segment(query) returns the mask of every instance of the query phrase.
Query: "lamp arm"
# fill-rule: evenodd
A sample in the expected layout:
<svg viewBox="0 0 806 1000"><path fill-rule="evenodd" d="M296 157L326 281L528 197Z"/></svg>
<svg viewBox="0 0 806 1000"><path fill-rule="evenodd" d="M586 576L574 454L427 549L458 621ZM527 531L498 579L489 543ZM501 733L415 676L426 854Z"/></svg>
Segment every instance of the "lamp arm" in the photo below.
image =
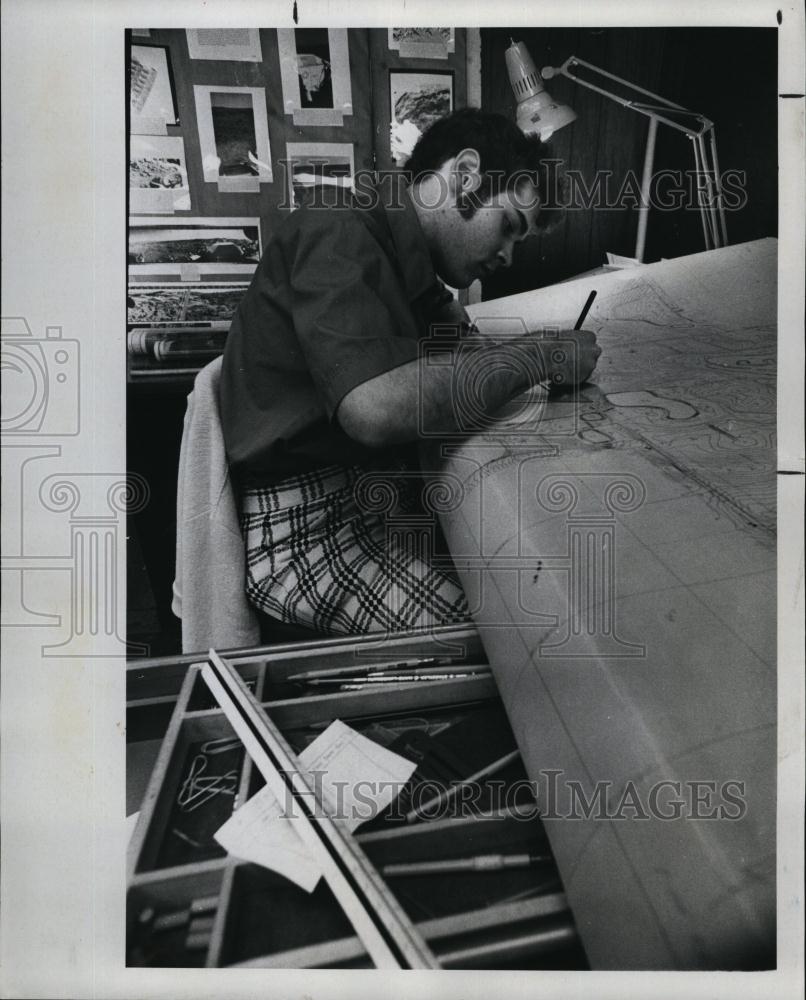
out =
<svg viewBox="0 0 806 1000"><path fill-rule="evenodd" d="M574 74L571 70L578 66L588 69L601 76L621 84L637 93L653 98L667 107L685 110L684 106L676 104L649 90L645 89L601 68L571 55L558 69L550 68L553 72L560 73L587 86L588 82ZM605 91L601 92L620 100L617 96ZM546 76L546 72L544 69L541 75Z"/></svg>
<svg viewBox="0 0 806 1000"><path fill-rule="evenodd" d="M692 137L706 133L714 124L701 114L692 111L659 95L572 55L559 67L544 67L540 75L545 79L549 79L556 75L562 75L584 87L612 100L621 105L658 120ZM651 98L658 103L652 104L632 98L626 98L578 75L575 71L577 67L582 67L605 78L616 82L638 94ZM668 112L674 112L696 118L700 124L699 129L693 129L668 117Z"/></svg>
<svg viewBox="0 0 806 1000"><path fill-rule="evenodd" d="M635 256L637 260L643 261L649 208L649 193L652 175L657 127L659 121L687 135L692 142L697 176L702 178L702 187L698 188L698 198L706 249L727 245L724 205L716 151L714 123L706 117L572 55L559 67L544 67L541 72L542 79L550 79L557 75L562 75L584 87L650 118L644 161ZM578 75L576 71L580 67L618 84L642 97L626 98ZM673 114L694 117L698 122L698 128L693 128L671 118ZM710 150L705 141L706 135L710 140ZM646 102L645 98L651 98L653 103Z"/></svg>
<svg viewBox="0 0 806 1000"><path fill-rule="evenodd" d="M662 105L653 105L636 102L627 102L625 106L650 117L654 117L673 128L686 134L690 137L700 136L705 134L713 128L713 122L700 113L684 109L672 109L669 113L694 117L700 125L695 129L687 126L670 118L662 112L668 110Z"/></svg>

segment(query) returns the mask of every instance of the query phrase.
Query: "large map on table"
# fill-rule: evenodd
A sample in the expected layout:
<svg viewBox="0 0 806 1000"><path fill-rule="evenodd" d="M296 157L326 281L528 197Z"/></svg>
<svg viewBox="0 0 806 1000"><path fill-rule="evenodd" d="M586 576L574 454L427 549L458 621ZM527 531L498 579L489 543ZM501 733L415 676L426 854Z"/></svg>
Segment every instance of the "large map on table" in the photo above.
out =
<svg viewBox="0 0 806 1000"><path fill-rule="evenodd" d="M482 333L513 334L544 328L571 329L592 288L599 292L585 326L595 331L603 352L591 381L564 395L536 388L484 432L443 449L440 476L457 498L440 518L530 777L542 788L546 774L556 774L559 789L582 789L590 802L603 788L610 803L630 790L645 804L659 788L689 790L705 781L722 790L735 781L742 787L742 815L702 818L689 797L677 822L650 810L648 816L542 814L587 954L594 968L650 969L765 968L775 961L776 586L775 497L776 241L764 240L604 275L600 274L478 306L473 311Z"/></svg>
<svg viewBox="0 0 806 1000"><path fill-rule="evenodd" d="M591 287L599 293L584 327L595 332L603 353L590 383L566 399L557 396L542 412L543 432L548 436L575 434L582 442L602 448L643 447L646 457L666 470L671 466L712 494L713 502L749 526L775 530L776 330L776 288L777 240L768 239L640 268L568 282L558 286L474 307L481 329L493 330L503 317L533 329L551 325L570 328Z"/></svg>

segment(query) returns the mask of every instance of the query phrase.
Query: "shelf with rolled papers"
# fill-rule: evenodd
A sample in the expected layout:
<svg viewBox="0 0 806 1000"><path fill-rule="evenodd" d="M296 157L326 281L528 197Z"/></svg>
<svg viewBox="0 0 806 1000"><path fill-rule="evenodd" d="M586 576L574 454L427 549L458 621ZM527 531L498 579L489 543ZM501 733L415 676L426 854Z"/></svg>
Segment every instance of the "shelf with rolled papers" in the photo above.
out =
<svg viewBox="0 0 806 1000"><path fill-rule="evenodd" d="M192 376L223 352L228 331L207 326L176 328L134 328L127 333L128 369L129 377L132 381L151 376Z"/></svg>

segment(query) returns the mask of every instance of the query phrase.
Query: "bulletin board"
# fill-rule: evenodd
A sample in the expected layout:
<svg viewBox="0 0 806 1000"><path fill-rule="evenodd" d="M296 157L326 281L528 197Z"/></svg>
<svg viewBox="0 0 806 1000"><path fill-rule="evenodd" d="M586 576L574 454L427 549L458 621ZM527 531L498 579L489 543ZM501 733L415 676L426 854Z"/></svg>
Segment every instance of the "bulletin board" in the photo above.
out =
<svg viewBox="0 0 806 1000"><path fill-rule="evenodd" d="M467 104L465 30L457 28L389 28L377 29L143 29L127 32L126 60L131 84L126 123L129 148L128 263L129 381L134 382L169 377L186 381L224 347L220 328L229 324L219 304L239 301L236 287L230 296L204 294L231 283L244 291L275 228L300 204L299 192L309 183L350 184L353 172L400 170L406 156L392 156L392 123L411 145L433 118ZM143 284L166 287L177 284L194 289L193 301L216 301L215 316L195 310L193 327L156 331L142 321ZM193 330L202 335L198 358L192 349ZM165 337L173 338L169 349L155 347Z"/></svg>

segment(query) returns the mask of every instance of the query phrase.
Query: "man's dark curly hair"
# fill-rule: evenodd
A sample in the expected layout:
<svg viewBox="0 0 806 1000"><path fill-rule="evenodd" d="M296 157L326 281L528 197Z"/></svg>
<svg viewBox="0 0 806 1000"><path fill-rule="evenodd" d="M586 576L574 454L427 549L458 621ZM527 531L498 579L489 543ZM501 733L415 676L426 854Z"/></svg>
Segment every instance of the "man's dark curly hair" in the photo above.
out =
<svg viewBox="0 0 806 1000"><path fill-rule="evenodd" d="M482 184L472 201L459 208L466 217L472 216L480 203L508 188L517 177L527 173L536 185L540 196L541 208L538 219L538 228L544 228L554 221L559 213L552 201L546 166L548 148L536 135L527 136L507 117L473 108L463 108L435 121L419 139L405 167L413 182L423 175L436 170L446 161L469 147L479 153Z"/></svg>

